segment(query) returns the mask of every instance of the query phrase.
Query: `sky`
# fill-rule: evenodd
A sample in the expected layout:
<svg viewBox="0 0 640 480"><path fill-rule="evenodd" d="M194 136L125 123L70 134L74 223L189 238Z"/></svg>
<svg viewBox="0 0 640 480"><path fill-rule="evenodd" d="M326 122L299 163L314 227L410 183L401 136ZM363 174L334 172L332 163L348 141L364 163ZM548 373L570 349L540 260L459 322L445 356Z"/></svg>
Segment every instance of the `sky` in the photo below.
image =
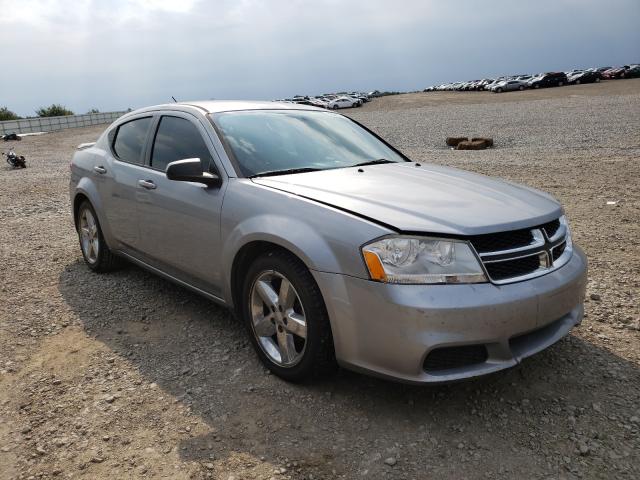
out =
<svg viewBox="0 0 640 480"><path fill-rule="evenodd" d="M59 102L79 114L95 108L106 112L168 102L173 96L180 100L217 99L271 99L344 90L383 90L410 91L445 82L477 79L493 76L636 63L640 62L640 0L482 0L262 0L0 0L0 43L1 47L0 104L21 115L33 115L39 107Z"/></svg>

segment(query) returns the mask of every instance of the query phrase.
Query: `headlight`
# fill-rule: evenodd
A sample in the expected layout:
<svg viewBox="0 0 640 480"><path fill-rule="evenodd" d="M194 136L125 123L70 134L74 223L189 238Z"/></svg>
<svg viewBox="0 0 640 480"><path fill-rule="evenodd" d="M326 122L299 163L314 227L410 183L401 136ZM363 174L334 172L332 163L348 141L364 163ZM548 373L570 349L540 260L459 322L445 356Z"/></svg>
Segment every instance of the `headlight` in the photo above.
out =
<svg viewBox="0 0 640 480"><path fill-rule="evenodd" d="M371 279L387 283L420 284L474 283L486 282L487 279L477 258L466 242L457 240L407 236L394 236L378 240L362 247L362 251Z"/></svg>

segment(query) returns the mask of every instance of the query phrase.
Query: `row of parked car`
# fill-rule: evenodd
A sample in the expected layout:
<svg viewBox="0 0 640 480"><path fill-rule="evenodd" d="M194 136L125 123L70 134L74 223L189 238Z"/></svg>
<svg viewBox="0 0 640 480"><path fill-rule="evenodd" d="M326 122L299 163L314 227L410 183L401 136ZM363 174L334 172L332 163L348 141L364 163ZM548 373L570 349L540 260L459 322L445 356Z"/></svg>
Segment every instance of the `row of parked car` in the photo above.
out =
<svg viewBox="0 0 640 480"><path fill-rule="evenodd" d="M595 67L587 69L578 69L566 72L548 72L535 75L523 75L503 76L493 79L489 78L462 82L457 82L428 87L424 92L439 91L491 91L497 93L515 90L521 90L532 88L552 87L575 84L599 82L604 79L615 79L640 77L640 65L634 64L618 67Z"/></svg>
<svg viewBox="0 0 640 480"><path fill-rule="evenodd" d="M276 100L280 102L287 102L314 106L322 108L335 110L336 109L350 108L359 107L365 103L370 101L371 98L376 96L376 92L362 93L364 92L339 92L341 93L325 94L318 96L307 96L297 95L291 98Z"/></svg>

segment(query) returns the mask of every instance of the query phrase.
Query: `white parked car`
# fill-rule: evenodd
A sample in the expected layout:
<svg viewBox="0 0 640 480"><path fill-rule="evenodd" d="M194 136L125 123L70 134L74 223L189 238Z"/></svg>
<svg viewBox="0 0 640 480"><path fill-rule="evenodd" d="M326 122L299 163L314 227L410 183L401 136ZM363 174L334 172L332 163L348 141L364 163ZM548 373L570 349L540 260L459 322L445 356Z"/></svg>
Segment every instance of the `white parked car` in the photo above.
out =
<svg viewBox="0 0 640 480"><path fill-rule="evenodd" d="M332 100L327 104L327 108L332 109L338 109L355 107L360 106L360 101L344 96L336 99Z"/></svg>

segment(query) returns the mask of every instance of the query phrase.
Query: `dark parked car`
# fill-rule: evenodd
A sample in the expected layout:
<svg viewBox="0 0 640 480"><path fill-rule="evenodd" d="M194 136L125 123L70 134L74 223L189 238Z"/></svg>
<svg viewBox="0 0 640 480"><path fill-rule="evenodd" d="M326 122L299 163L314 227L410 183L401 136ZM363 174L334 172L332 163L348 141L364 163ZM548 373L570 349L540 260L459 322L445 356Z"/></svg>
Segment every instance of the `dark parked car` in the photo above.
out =
<svg viewBox="0 0 640 480"><path fill-rule="evenodd" d="M537 76L528 81L528 86L531 88L539 88L561 86L566 85L568 82L566 74L563 72L549 72Z"/></svg>
<svg viewBox="0 0 640 480"><path fill-rule="evenodd" d="M575 84L600 82L602 76L599 72L587 71L580 71L569 74L567 78L569 84Z"/></svg>
<svg viewBox="0 0 640 480"><path fill-rule="evenodd" d="M640 77L640 65L632 65L625 73L625 78L636 78Z"/></svg>
<svg viewBox="0 0 640 480"><path fill-rule="evenodd" d="M630 67L627 65L620 67L614 67L609 69L602 73L603 78L608 79L616 79L625 78L627 71Z"/></svg>

